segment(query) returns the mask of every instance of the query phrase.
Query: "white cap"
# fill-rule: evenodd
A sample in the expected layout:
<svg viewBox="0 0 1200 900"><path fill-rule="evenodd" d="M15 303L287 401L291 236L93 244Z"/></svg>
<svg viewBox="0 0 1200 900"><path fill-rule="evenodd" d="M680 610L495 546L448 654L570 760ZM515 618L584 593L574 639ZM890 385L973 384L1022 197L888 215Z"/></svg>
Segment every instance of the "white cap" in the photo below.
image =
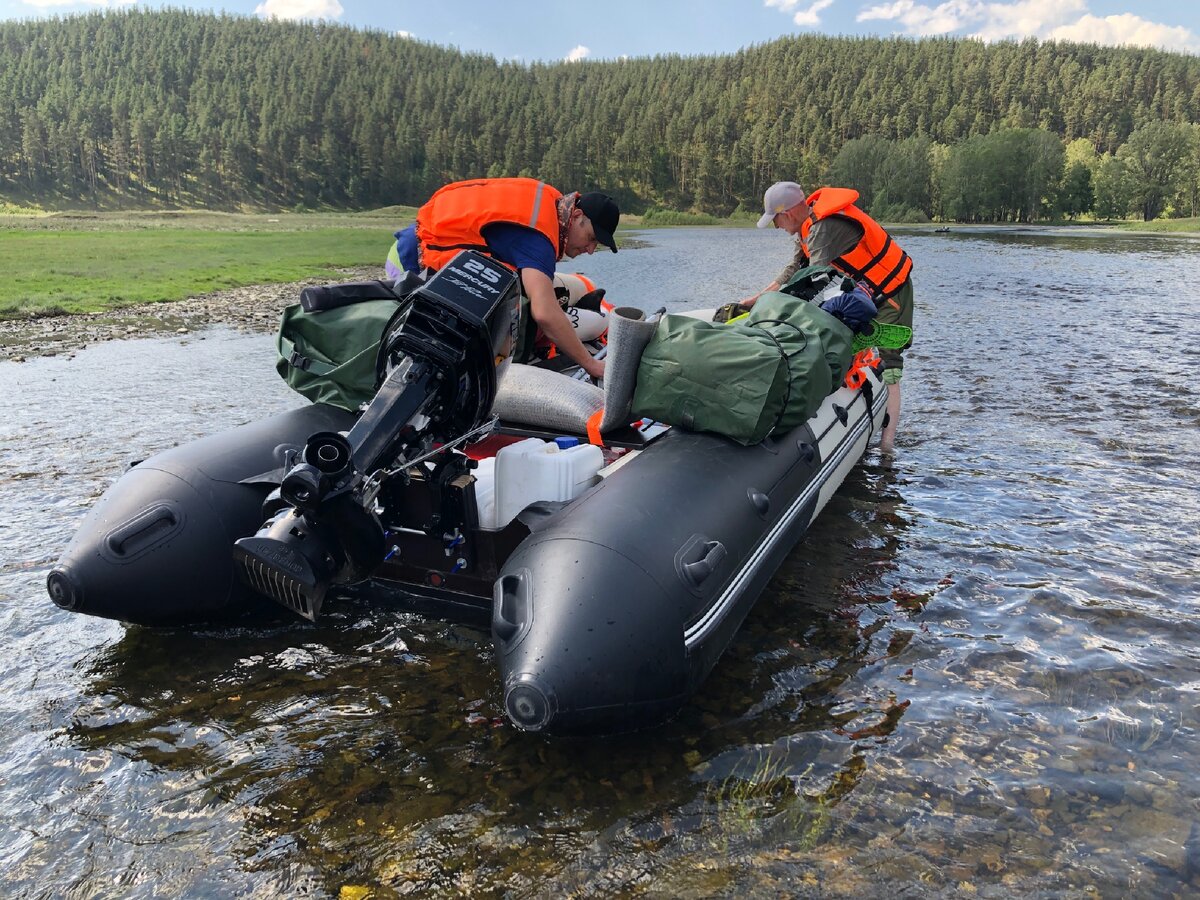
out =
<svg viewBox="0 0 1200 900"><path fill-rule="evenodd" d="M772 224L775 216L805 202L806 195L802 187L794 182L777 182L770 186L764 194L764 213L757 224L757 228L765 228Z"/></svg>

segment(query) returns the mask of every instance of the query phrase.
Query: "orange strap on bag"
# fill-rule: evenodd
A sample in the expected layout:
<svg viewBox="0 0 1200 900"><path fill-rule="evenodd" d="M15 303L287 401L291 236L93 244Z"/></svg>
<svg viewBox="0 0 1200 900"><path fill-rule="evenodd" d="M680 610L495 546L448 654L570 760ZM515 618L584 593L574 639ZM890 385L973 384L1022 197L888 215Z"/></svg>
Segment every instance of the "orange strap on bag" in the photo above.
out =
<svg viewBox="0 0 1200 900"><path fill-rule="evenodd" d="M605 446L600 431L600 425L603 419L605 409L601 408L588 418L587 425L587 434L589 443L601 447Z"/></svg>

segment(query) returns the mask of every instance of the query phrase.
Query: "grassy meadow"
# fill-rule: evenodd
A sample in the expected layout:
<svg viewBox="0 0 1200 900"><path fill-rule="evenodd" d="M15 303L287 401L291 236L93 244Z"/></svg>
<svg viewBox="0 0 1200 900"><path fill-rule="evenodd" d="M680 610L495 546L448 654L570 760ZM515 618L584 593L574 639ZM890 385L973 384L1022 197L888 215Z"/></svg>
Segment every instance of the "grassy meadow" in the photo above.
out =
<svg viewBox="0 0 1200 900"><path fill-rule="evenodd" d="M260 214L196 212L147 212L24 214L5 211L0 213L0 317L6 318L100 311L130 304L176 300L230 287L298 281L308 278L337 279L337 268L382 264L395 230L415 218L412 207L391 207L366 213Z"/></svg>
<svg viewBox="0 0 1200 900"><path fill-rule="evenodd" d="M1200 233L1200 217L1187 217L1189 218L1159 219L1146 222L1138 222L1124 223L1122 227L1134 231L1161 233L1180 233L1193 234Z"/></svg>
<svg viewBox="0 0 1200 900"><path fill-rule="evenodd" d="M397 206L357 213L227 213L200 211L46 212L0 203L0 319L102 311L131 304L172 301L227 288L315 279L339 280L338 268L382 265L395 230L415 219L415 207ZM755 218L743 213L727 219L663 210L651 210L645 216L623 215L623 229L705 225L750 227ZM1130 230L1200 233L1200 218L1114 223Z"/></svg>

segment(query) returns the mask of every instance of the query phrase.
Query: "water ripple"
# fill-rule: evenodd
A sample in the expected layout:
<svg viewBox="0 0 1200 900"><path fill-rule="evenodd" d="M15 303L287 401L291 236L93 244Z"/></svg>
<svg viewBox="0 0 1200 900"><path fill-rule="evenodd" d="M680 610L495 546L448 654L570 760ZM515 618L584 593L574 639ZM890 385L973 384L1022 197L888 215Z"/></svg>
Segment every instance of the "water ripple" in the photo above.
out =
<svg viewBox="0 0 1200 900"><path fill-rule="evenodd" d="M779 571L704 688L675 721L650 733L593 741L549 741L516 732L504 720L488 635L341 598L318 626L293 620L211 629L140 629L68 615L44 599L43 577L89 506L133 459L297 403L270 369L271 341L217 329L200 337L108 343L62 357L1 364L0 425L0 626L3 630L0 807L11 826L0 838L0 883L8 896L209 896L323 896L358 887L389 895L670 895L1187 896L1200 890L1197 742L1200 647L1200 473L1192 451L1200 418L1199 349L1176 338L1200 313L1200 297L1182 292L1165 306L1155 283L1191 284L1200 243L1187 239L1039 230L900 234L917 263L918 340L908 356L898 457L868 456ZM682 228L648 235L646 248L601 262L592 273L617 300L648 309L715 306L761 285L788 253L781 234Z"/></svg>

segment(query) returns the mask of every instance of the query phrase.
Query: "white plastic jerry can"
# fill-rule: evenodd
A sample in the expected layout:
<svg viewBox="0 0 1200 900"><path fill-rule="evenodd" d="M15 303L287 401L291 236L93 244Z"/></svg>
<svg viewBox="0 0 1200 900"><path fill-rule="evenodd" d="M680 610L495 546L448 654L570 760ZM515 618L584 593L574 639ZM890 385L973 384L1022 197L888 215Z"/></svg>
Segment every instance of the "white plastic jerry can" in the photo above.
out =
<svg viewBox="0 0 1200 900"><path fill-rule="evenodd" d="M564 437L552 441L530 438L504 447L499 450L492 465L485 459L475 471L476 483L475 489L481 529L496 530L503 528L528 506L537 501L568 501L576 498L599 480L597 474L604 464L601 447L581 443L575 437Z"/></svg>

